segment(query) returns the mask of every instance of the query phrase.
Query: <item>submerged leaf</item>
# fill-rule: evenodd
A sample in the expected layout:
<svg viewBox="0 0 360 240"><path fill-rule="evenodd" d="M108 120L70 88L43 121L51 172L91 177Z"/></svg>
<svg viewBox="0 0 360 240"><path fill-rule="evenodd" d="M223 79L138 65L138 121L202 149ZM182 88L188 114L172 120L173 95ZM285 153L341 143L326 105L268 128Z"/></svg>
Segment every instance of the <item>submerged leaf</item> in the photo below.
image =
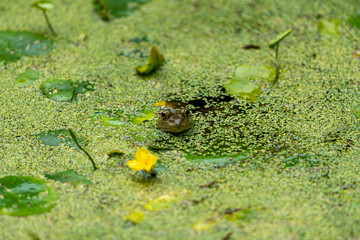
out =
<svg viewBox="0 0 360 240"><path fill-rule="evenodd" d="M36 2L32 4L31 3L31 7L39 9L43 11L46 11L54 8L54 3L51 1L38 1Z"/></svg>
<svg viewBox="0 0 360 240"><path fill-rule="evenodd" d="M226 92L233 96L240 97L250 102L253 102L257 100L257 96L262 93L262 89L263 85L272 83L274 79L276 74L275 69L270 66L259 66L243 65L238 67L230 84L224 85Z"/></svg>
<svg viewBox="0 0 360 240"><path fill-rule="evenodd" d="M330 20L322 20L319 22L318 29L319 35L327 38L336 37L340 35L340 33L338 30L339 24L339 20L337 19L332 19Z"/></svg>
<svg viewBox="0 0 360 240"><path fill-rule="evenodd" d="M208 230L218 225L220 221L221 220L217 217L214 217L206 219L200 221L193 225L193 229L198 232L200 232Z"/></svg>
<svg viewBox="0 0 360 240"><path fill-rule="evenodd" d="M16 82L15 86L19 87L23 87L31 85L31 84L39 78L39 72L32 69L27 69L16 78Z"/></svg>
<svg viewBox="0 0 360 240"><path fill-rule="evenodd" d="M145 209L151 211L159 211L168 208L174 203L179 200L179 197L177 193L172 193L168 194L162 195L157 198L152 200L145 205L144 208Z"/></svg>
<svg viewBox="0 0 360 240"><path fill-rule="evenodd" d="M151 0L93 0L93 4L95 8L99 13L104 21L108 21L110 17L109 14L117 18L126 17L132 14L140 5L141 4L149 2Z"/></svg>
<svg viewBox="0 0 360 240"><path fill-rule="evenodd" d="M187 153L185 157L187 159L194 162L198 162L206 164L211 164L223 166L227 164L232 163L239 162L247 159L248 157L246 154L242 153L233 155L221 156L206 156L195 154L193 154Z"/></svg>
<svg viewBox="0 0 360 240"><path fill-rule="evenodd" d="M46 178L61 182L66 183L66 182L70 182L71 185L75 186L80 183L87 184L85 185L90 185L93 183L90 181L84 176L71 169L71 170L64 171L51 174L45 174Z"/></svg>
<svg viewBox="0 0 360 240"><path fill-rule="evenodd" d="M274 39L270 41L269 46L271 48L273 48L286 37L294 30L292 29L290 29L286 31L282 33L281 33L274 38Z"/></svg>
<svg viewBox="0 0 360 240"><path fill-rule="evenodd" d="M311 160L312 157L316 157L320 155L312 154L305 154L303 155L299 155L290 157L283 160L283 163L286 165L283 167L287 168L288 167L292 167L298 164L303 160L310 164L311 166L315 166L319 164L319 160Z"/></svg>
<svg viewBox="0 0 360 240"><path fill-rule="evenodd" d="M61 129L59 130L53 130L40 132L39 134L35 134L34 136L36 136L38 140L43 142L45 145L54 146L58 146L61 144L77 148L77 147L68 130L69 129ZM78 138L77 137L79 145L83 145L82 143L82 139Z"/></svg>
<svg viewBox="0 0 360 240"><path fill-rule="evenodd" d="M143 75L147 75L151 73L155 70L160 66L162 65L164 60L164 56L163 55L159 53L158 49L156 47L152 47L147 65L135 67L138 74Z"/></svg>
<svg viewBox="0 0 360 240"><path fill-rule="evenodd" d="M360 11L357 12L351 16L350 15L349 22L350 24L360 29Z"/></svg>
<svg viewBox="0 0 360 240"><path fill-rule="evenodd" d="M26 56L31 56L44 55L52 51L53 47L53 41L46 38L42 35L28 32L14 31L0 31L0 62L4 61L5 64L19 60L21 56L25 55Z"/></svg>
<svg viewBox="0 0 360 240"><path fill-rule="evenodd" d="M77 95L84 93L88 91L94 91L93 84L89 83L89 81L78 82L74 82L71 80L63 80L55 79L51 80L48 80L44 82L39 86L46 97L50 98L56 101L69 101L71 100L76 101L77 99Z"/></svg>
<svg viewBox="0 0 360 240"><path fill-rule="evenodd" d="M57 195L53 187L46 185L46 181L42 179L23 176L8 176L0 179L0 213L15 216L25 216L42 213L46 212L50 210L56 205Z"/></svg>

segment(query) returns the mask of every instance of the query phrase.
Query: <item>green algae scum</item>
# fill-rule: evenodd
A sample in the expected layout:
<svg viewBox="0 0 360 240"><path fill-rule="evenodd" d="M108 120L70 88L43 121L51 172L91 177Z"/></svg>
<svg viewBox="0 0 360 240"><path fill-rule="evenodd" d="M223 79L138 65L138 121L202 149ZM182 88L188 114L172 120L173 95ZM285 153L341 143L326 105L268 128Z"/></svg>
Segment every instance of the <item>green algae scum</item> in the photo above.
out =
<svg viewBox="0 0 360 240"><path fill-rule="evenodd" d="M0 1L0 239L80 240L87 239L299 239L360 239L360 100L360 16L358 1L262 0L77 0L29 1ZM164 131L165 122L171 125L171 131ZM177 126L185 119L192 124ZM177 113L174 119L165 113Z"/></svg>

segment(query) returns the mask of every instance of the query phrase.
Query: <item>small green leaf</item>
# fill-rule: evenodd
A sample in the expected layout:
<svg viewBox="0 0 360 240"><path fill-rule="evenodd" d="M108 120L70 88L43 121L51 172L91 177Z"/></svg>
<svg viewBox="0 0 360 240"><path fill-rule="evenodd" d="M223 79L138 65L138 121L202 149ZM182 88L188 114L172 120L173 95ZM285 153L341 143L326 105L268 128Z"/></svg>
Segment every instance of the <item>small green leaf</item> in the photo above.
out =
<svg viewBox="0 0 360 240"><path fill-rule="evenodd" d="M93 4L94 8L98 11L104 21L108 21L109 19L109 14L117 18L126 17L132 14L134 11L138 9L140 5L148 2L151 0L93 0Z"/></svg>
<svg viewBox="0 0 360 240"><path fill-rule="evenodd" d="M16 82L15 86L20 87L30 86L31 84L39 78L39 72L32 69L27 69L16 78Z"/></svg>
<svg viewBox="0 0 360 240"><path fill-rule="evenodd" d="M143 75L147 75L151 73L164 63L164 56L161 54L159 52L156 47L152 47L147 65L135 67L138 74Z"/></svg>
<svg viewBox="0 0 360 240"><path fill-rule="evenodd" d="M270 66L259 66L243 65L238 67L230 84L224 85L226 92L233 96L240 97L250 102L254 102L257 100L257 96L262 93L262 86L267 83L272 83L274 79L276 74L275 69Z"/></svg>
<svg viewBox="0 0 360 240"><path fill-rule="evenodd" d="M318 29L319 35L322 37L328 38L337 37L341 34L340 33L338 30L339 24L339 20L337 19L332 19L328 21L326 20L322 20L319 22Z"/></svg>
<svg viewBox="0 0 360 240"><path fill-rule="evenodd" d="M360 118L360 106L359 106L355 108L355 116L358 118Z"/></svg>
<svg viewBox="0 0 360 240"><path fill-rule="evenodd" d="M135 124L139 124L145 121L147 121L152 120L155 116L155 114L153 110L144 110L140 112L140 116L137 117L132 120L132 123Z"/></svg>
<svg viewBox="0 0 360 240"><path fill-rule="evenodd" d="M225 219L231 222L238 223L247 222L249 221L257 215L260 210L263 210L263 208L261 207L256 208L252 207L250 208L241 208L237 209L227 212L225 212L225 216L224 214Z"/></svg>
<svg viewBox="0 0 360 240"><path fill-rule="evenodd" d="M350 15L349 22L350 24L360 29L360 11L357 12L351 16Z"/></svg>
<svg viewBox="0 0 360 240"><path fill-rule="evenodd" d="M120 117L111 117L104 112L96 112L92 114L91 113L90 117L94 122L96 121L100 121L106 126L121 126L126 124L125 120L124 122Z"/></svg>
<svg viewBox="0 0 360 240"><path fill-rule="evenodd" d="M90 181L84 176L71 169L71 170L64 171L51 174L45 174L46 178L61 182L66 183L66 182L70 182L71 185L75 186L80 183L87 185L91 185L93 183Z"/></svg>
<svg viewBox="0 0 360 240"><path fill-rule="evenodd" d="M53 187L46 185L46 181L42 179L23 176L8 176L0 179L0 213L15 216L26 216L30 215L43 213L49 211L56 205L57 195Z"/></svg>
<svg viewBox="0 0 360 240"><path fill-rule="evenodd" d="M68 129L62 129L58 130L53 130L40 132L39 134L35 134L32 136L36 136L39 141L43 142L43 144L51 146L58 146L62 144L72 147L78 148L76 145L69 132ZM83 146L82 139L78 138L77 137L80 146Z"/></svg>
<svg viewBox="0 0 360 240"><path fill-rule="evenodd" d="M228 164L242 161L248 158L248 157L246 154L242 153L233 155L215 156L203 156L203 155L187 153L185 157L187 159L194 162L198 162L206 164L211 164L223 166Z"/></svg>
<svg viewBox="0 0 360 240"><path fill-rule="evenodd" d="M26 56L31 56L44 55L50 53L54 47L52 40L49 40L42 35L33 33L26 32L6 31L0 31L0 62L4 61L5 64L19 60L21 56L25 55Z"/></svg>
<svg viewBox="0 0 360 240"><path fill-rule="evenodd" d="M32 4L31 3L31 7L39 9L43 11L45 11L50 10L54 8L54 3L51 1L38 1L36 2Z"/></svg>
<svg viewBox="0 0 360 240"><path fill-rule="evenodd" d="M42 91L47 97L57 101L68 101L72 100L75 88L74 86L74 82L70 80L66 80L52 79L54 80L49 80L42 83L40 87Z"/></svg>
<svg viewBox="0 0 360 240"><path fill-rule="evenodd" d="M270 41L269 46L270 48L274 48L277 44L290 34L293 30L294 29L290 29L278 35L272 40Z"/></svg>
<svg viewBox="0 0 360 240"><path fill-rule="evenodd" d="M52 99L56 101L76 101L77 99L77 95L84 93L88 91L94 91L93 84L91 84L87 81L79 82L74 82L71 80L64 80L55 79L51 80L48 80L42 83L40 87L45 96Z"/></svg>

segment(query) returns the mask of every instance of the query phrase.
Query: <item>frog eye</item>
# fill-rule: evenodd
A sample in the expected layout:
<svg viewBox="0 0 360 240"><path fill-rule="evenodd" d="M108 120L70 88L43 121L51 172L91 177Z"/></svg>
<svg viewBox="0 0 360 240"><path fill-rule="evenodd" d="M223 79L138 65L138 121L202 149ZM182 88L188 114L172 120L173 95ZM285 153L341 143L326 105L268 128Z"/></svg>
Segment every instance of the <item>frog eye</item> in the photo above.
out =
<svg viewBox="0 0 360 240"><path fill-rule="evenodd" d="M161 111L161 115L162 119L166 120L167 119L169 114L168 113L167 111L163 111L162 113Z"/></svg>
<svg viewBox="0 0 360 240"><path fill-rule="evenodd" d="M185 109L182 110L182 111L185 117L188 117L190 114L189 110Z"/></svg>

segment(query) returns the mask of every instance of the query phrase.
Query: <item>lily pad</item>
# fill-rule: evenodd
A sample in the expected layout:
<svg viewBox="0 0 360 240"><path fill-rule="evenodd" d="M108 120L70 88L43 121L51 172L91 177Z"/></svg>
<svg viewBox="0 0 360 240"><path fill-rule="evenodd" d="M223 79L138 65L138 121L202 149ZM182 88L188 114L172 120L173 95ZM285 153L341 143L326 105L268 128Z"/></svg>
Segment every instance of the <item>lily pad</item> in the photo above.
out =
<svg viewBox="0 0 360 240"><path fill-rule="evenodd" d="M38 140L43 142L45 145L54 146L58 146L62 144L72 147L78 148L75 143L70 134L68 129L59 129L61 130L56 130L44 131L34 135L32 136L36 136ZM83 146L82 140L81 138L77 138L80 146Z"/></svg>
<svg viewBox="0 0 360 240"><path fill-rule="evenodd" d="M224 85L226 92L233 96L242 98L250 102L254 102L258 99L258 95L262 93L262 89L263 85L267 84L271 84L274 80L276 73L275 69L273 67L265 65L261 66L243 65L238 67L230 84Z"/></svg>
<svg viewBox="0 0 360 240"><path fill-rule="evenodd" d="M164 61L164 57L163 55L159 53L158 49L156 47L152 47L147 65L135 67L138 74L143 75L147 75L151 73L157 69L158 67L162 65Z"/></svg>
<svg viewBox="0 0 360 240"><path fill-rule="evenodd" d="M96 112L92 114L91 113L90 117L94 123L96 121L100 121L106 126L121 126L126 124L126 121L119 117L113 117L108 115L108 113L104 112Z"/></svg>
<svg viewBox="0 0 360 240"><path fill-rule="evenodd" d="M22 176L8 176L0 179L0 213L15 216L26 216L36 214L44 213L50 210L56 205L57 195L53 187L46 185L46 181L42 179Z"/></svg>
<svg viewBox="0 0 360 240"><path fill-rule="evenodd" d="M286 37L294 30L290 29L286 31L282 33L281 33L274 38L274 39L270 41L269 46L271 48L273 48Z"/></svg>
<svg viewBox="0 0 360 240"><path fill-rule="evenodd" d="M84 176L71 169L71 170L64 171L51 174L45 174L46 178L61 182L66 183L66 182L70 182L71 185L75 186L80 183L87 185L91 185L93 183L90 181Z"/></svg>
<svg viewBox="0 0 360 240"><path fill-rule="evenodd" d="M27 69L16 78L16 82L15 86L20 87L30 86L31 84L39 78L39 72L32 69Z"/></svg>
<svg viewBox="0 0 360 240"><path fill-rule="evenodd" d="M328 38L337 37L341 34L340 33L338 29L339 25L339 20L337 19L333 19L329 20L322 20L319 22L318 29L319 35L322 37Z"/></svg>
<svg viewBox="0 0 360 240"><path fill-rule="evenodd" d="M350 24L360 29L360 11L357 12L351 16L350 15L349 22Z"/></svg>
<svg viewBox="0 0 360 240"><path fill-rule="evenodd" d="M4 61L5 64L19 60L23 55L28 56L34 56L43 55L47 54L52 51L54 47L53 45L53 41L48 39L42 35L34 33L17 31L0 31L0 61Z"/></svg>
<svg viewBox="0 0 360 240"><path fill-rule="evenodd" d="M133 119L132 122L134 124L139 124L145 121L148 121L153 119L154 117L155 119L155 112L152 110L143 110L142 112L141 110L139 116Z"/></svg>
<svg viewBox="0 0 360 240"><path fill-rule="evenodd" d="M242 153L233 155L217 156L203 156L203 155L187 153L185 157L187 159L194 162L198 162L206 164L210 164L222 166L232 163L239 162L244 160L248 158L248 157L246 154Z"/></svg>
<svg viewBox="0 0 360 240"><path fill-rule="evenodd" d="M56 101L76 101L77 99L77 95L89 91L94 91L93 85L91 84L87 81L79 82L75 82L71 80L66 80L52 79L54 80L49 80L42 83L40 87L45 96L52 99Z"/></svg>
<svg viewBox="0 0 360 240"><path fill-rule="evenodd" d="M46 11L54 8L54 3L51 1L38 1L36 2L32 4L31 3L31 7L33 7L39 9L43 11Z"/></svg>
<svg viewBox="0 0 360 240"><path fill-rule="evenodd" d="M103 20L108 21L109 19L109 15L111 15L117 18L126 17L130 15L136 10L138 9L140 5L148 2L151 0L93 0L93 4L95 9L98 11L101 16Z"/></svg>

